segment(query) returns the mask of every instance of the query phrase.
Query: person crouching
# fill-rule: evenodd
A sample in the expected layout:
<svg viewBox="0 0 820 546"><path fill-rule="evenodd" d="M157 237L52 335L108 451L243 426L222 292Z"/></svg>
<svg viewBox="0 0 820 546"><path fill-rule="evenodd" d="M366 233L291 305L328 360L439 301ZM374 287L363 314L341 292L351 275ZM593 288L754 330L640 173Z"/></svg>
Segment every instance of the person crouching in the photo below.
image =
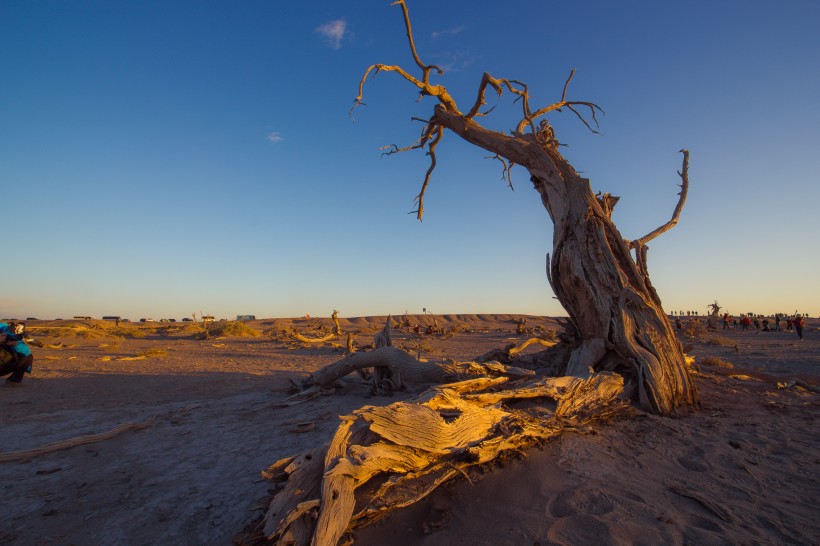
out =
<svg viewBox="0 0 820 546"><path fill-rule="evenodd" d="M0 345L0 377L9 375L5 382L5 386L17 386L21 385L25 373L30 373L33 365L33 356L30 349L20 337L14 334L8 333L4 334L0 334L0 338L5 338Z"/></svg>

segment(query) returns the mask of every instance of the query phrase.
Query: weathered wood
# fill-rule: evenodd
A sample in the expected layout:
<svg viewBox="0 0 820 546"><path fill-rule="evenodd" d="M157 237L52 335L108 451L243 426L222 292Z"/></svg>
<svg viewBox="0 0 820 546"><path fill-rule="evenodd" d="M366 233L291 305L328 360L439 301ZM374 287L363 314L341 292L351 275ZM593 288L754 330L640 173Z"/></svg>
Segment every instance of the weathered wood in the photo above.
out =
<svg viewBox="0 0 820 546"><path fill-rule="evenodd" d="M391 328L391 317L389 314L386 319L385 325L381 331L377 333L374 339L374 344L375 348L390 347L392 346Z"/></svg>
<svg viewBox="0 0 820 546"><path fill-rule="evenodd" d="M489 462L510 451L518 451L560 433L563 427L581 421L588 424L599 411L615 403L623 388L623 379L615 373L597 373L586 379L571 377L528 380L502 392L484 391L508 380L504 378L471 380L437 387L414 401L398 402L385 407L364 407L344 417L324 457L324 470L289 474L300 480L297 486L286 485L274 498L266 516L265 533L278 544L287 544L311 522L315 504L305 504L319 485L306 483L304 477L322 478L318 517L311 540L313 546L335 546L349 528L363 525L398 507L418 501L442 483L459 475L468 467ZM545 418L550 408L544 406L527 411L510 409L503 403L536 396L557 401L554 417ZM293 468L295 459L286 459L273 466L271 474L281 478L283 469ZM301 492L299 499L277 500L281 496L292 495L295 488ZM288 514L281 513L286 506L291 507ZM296 532L289 529L294 523L298 524Z"/></svg>
<svg viewBox="0 0 820 546"><path fill-rule="evenodd" d="M371 368L375 368L374 383L378 386L383 386L382 382L389 381L393 390L397 390L406 384L418 384L441 383L471 377L504 375L514 377L522 377L535 375L532 370L503 365L497 362L478 363L474 362L447 362L421 361L401 349L394 347L382 347L370 351L354 353L313 373L303 384L303 389L315 386L327 387L343 377L357 370Z"/></svg>
<svg viewBox="0 0 820 546"><path fill-rule="evenodd" d="M264 526L263 535L269 539L290 534L301 537L301 525L295 525L296 521L307 515L304 504L300 509L300 503L319 500L320 494L319 486L324 465L324 457L327 447L314 449L293 457L281 459L262 472L262 476L275 482L285 482L284 486L272 500L263 518ZM308 539L312 534L312 523ZM308 542L296 542L304 545ZM314 506L318 508L318 502Z"/></svg>
<svg viewBox="0 0 820 546"><path fill-rule="evenodd" d="M510 362L525 349L534 344L541 345L548 348L557 345L557 342L553 342L538 338L530 338L519 344L507 344L504 348L491 350L476 359L477 362L484 362L496 360L502 363Z"/></svg>
<svg viewBox="0 0 820 546"><path fill-rule="evenodd" d="M308 338L302 335L297 332L292 332L292 337L297 340L304 343L323 343L331 340L335 338L337 334L331 333L326 335L320 338Z"/></svg>
<svg viewBox="0 0 820 546"><path fill-rule="evenodd" d="M331 317L334 323L334 334L339 335L343 334L338 318L338 311L334 309L333 313L332 313Z"/></svg>

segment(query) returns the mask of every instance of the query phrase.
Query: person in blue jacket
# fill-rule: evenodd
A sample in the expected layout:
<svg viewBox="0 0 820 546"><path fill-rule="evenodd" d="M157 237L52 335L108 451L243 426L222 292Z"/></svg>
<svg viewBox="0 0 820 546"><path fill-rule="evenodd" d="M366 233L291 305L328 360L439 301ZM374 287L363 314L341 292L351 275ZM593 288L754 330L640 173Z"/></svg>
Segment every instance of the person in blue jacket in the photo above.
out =
<svg viewBox="0 0 820 546"><path fill-rule="evenodd" d="M21 385L25 373L30 373L33 365L33 356L30 349L20 336L13 334L8 328L7 323L0 323L0 340L2 340L2 347L0 347L0 377L9 375L5 382L5 386L16 386Z"/></svg>

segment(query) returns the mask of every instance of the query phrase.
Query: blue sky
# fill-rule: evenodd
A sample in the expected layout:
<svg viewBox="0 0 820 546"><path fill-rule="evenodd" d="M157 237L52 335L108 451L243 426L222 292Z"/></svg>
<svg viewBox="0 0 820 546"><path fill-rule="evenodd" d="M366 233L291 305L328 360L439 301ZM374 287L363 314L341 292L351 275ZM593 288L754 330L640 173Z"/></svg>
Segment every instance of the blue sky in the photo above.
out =
<svg viewBox="0 0 820 546"><path fill-rule="evenodd" d="M423 152L381 158L380 146L412 144L422 127L410 117L429 117L433 104L396 75L384 72L366 84L364 107L347 116L365 68L378 62L413 69L400 9L383 0L351 2L11 1L0 2L0 176L6 191L3 219L8 241L0 299L0 316L44 318L115 314L133 319L191 315L326 316L335 308L344 316L430 312L564 314L547 283L543 264L552 241L552 224L523 170L513 170L514 192L502 181L498 163L449 134L442 141L421 224L410 213L428 164ZM820 145L820 3L812 0L656 2L449 1L408 1L421 60L446 68L441 80L464 110L473 102L482 72L528 83L534 104L557 102L570 69L578 68L568 97L596 102L607 112L595 136L569 114L550 117L570 161L589 178L594 189L622 196L613 216L625 238L639 238L667 220L675 206L682 147L691 150L690 193L678 226L650 243L649 270L667 310L702 310L716 299L731 312L820 312L818 221ZM495 130L512 130L520 115L506 94L484 123Z"/></svg>

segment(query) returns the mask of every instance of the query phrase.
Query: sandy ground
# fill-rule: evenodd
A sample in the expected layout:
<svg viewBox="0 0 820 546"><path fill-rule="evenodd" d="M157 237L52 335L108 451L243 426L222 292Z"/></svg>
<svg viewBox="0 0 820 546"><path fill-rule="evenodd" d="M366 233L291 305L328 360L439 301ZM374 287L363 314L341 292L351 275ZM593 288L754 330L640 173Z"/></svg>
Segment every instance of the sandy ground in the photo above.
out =
<svg viewBox="0 0 820 546"><path fill-rule="evenodd" d="M289 408L272 408L272 404L285 398L289 378L299 378L342 357L341 348L291 345L267 336L197 340L180 325L127 325L148 334L140 338L113 338L108 324L61 322L29 325L42 348L33 347L36 365L22 388L0 388L0 458L60 441L110 431L123 424L135 427L107 439L0 464L0 544L191 544L227 544L263 509L269 486L258 472L277 460L329 441L340 416L365 404L387 404L402 398L370 396L368 386L354 379L335 394ZM637 412L637 417L600 428L566 434L526 458L445 486L420 505L398 512L356 535L356 544L525 544L819 544L820 442L817 427L820 396L800 388L777 389L777 384L795 376L815 385L820 381L820 320L809 321L804 342L791 332L721 331L693 344L690 351L699 361L708 356L719 357L734 367L702 366L697 378L703 409L683 418L668 419ZM450 315L438 318L439 325L456 331L450 337L394 335L394 344L433 359L467 360L518 339L512 315ZM358 345L370 344L384 317L342 319L343 330L353 332ZM288 324L306 332L331 321L272 319L249 323L255 330L276 330ZM527 326L556 327L552 319L529 316Z"/></svg>

